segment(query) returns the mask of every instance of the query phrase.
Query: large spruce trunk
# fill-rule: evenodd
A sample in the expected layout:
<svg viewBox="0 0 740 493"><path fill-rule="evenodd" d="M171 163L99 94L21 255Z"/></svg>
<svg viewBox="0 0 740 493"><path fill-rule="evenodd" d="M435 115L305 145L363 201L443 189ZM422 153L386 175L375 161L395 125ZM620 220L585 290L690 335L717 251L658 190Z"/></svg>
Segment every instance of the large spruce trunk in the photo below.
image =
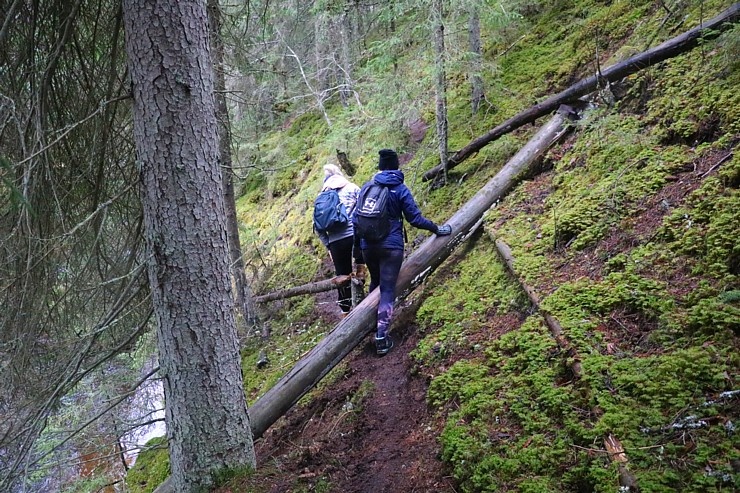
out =
<svg viewBox="0 0 740 493"><path fill-rule="evenodd" d="M158 324L157 330L160 365L163 374L171 468L175 492L199 491L213 485L212 474L222 469L256 465L241 372L229 275L228 251L222 181L217 159L218 145L206 4L202 1L176 1L123 0L127 50L133 91L134 129L149 257L148 269L153 305Z"/></svg>

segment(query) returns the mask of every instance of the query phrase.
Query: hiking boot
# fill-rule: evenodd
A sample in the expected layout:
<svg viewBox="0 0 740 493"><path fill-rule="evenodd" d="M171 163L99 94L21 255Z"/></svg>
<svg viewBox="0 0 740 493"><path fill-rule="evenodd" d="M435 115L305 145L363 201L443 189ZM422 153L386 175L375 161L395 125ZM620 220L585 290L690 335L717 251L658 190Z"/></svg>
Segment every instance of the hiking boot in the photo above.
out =
<svg viewBox="0 0 740 493"><path fill-rule="evenodd" d="M379 338L375 337L376 351L378 355L384 355L388 353L393 346L393 341L387 334L384 338Z"/></svg>

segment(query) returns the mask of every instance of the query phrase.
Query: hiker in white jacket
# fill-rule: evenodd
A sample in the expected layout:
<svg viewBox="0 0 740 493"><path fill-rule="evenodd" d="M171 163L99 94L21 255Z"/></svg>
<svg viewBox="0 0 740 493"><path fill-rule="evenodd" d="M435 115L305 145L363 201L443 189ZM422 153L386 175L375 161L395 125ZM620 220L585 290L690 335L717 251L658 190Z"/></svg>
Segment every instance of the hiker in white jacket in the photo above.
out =
<svg viewBox="0 0 740 493"><path fill-rule="evenodd" d="M359 245L355 246L352 222L350 220L345 228L327 233L317 232L321 241L329 250L335 269L335 275L352 275L352 265L354 257L355 269L355 275L364 281L364 262ZM333 189L338 192L339 198L346 210L349 217L352 216L360 189L357 185L349 181L343 174L339 167L333 164L328 164L323 167L324 171L324 179L321 192ZM351 286L347 285L337 288L338 296L338 304L343 315L348 314L352 306L351 293Z"/></svg>

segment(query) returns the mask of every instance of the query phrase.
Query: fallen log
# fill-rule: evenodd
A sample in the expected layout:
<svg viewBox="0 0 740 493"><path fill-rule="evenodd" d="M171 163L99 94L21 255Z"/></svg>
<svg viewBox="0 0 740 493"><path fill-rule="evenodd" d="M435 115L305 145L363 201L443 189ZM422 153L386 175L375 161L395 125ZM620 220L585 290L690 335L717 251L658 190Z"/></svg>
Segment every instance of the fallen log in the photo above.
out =
<svg viewBox="0 0 740 493"><path fill-rule="evenodd" d="M264 303L281 299L285 299L302 295L311 294L332 290L349 283L351 278L350 274L349 275L336 276L330 279L310 283L258 296L253 299L257 303Z"/></svg>
<svg viewBox="0 0 740 493"><path fill-rule="evenodd" d="M445 237L431 236L403 263L397 284L398 299L402 299L425 280L429 274L445 260L491 206L514 186L519 178L534 163L567 131L569 111L568 116L558 113L473 197L454 215L446 223L452 227L453 234ZM282 378L249 408L250 421L254 437L259 437L318 382L374 329L379 292L374 290L322 340Z"/></svg>
<svg viewBox="0 0 740 493"><path fill-rule="evenodd" d="M583 376L583 370L578 353L563 334L563 329L557 319L541 308L540 299L532 287L527 284L517 272L514 266L514 258L510 248L506 243L489 233L499 254L512 275L519 283L535 308L543 317L550 331L552 336L571 362L569 365L575 377L579 379ZM628 458L620 441L613 434L609 434L603 441L609 460L617 464L619 475L620 491L633 492L640 491L635 476L628 470ZM591 412L595 415L602 414L596 409L592 407Z"/></svg>
<svg viewBox="0 0 740 493"><path fill-rule="evenodd" d="M518 183L519 178L531 169L551 146L570 130L568 120L574 116L569 108L555 114L519 152L474 196L447 222L452 228L453 234L449 236L431 236L403 263L397 284L398 300L405 298L431 274L470 233L479 227L484 213ZM258 438L308 392L375 328L379 289L370 293L323 339L302 358L297 362L295 366L262 396L249 407L250 424L254 439ZM170 476L153 493L173 493Z"/></svg>
<svg viewBox="0 0 740 493"><path fill-rule="evenodd" d="M527 284L518 274L514 266L514 259L511 250L507 244L491 235L498 252L513 277L517 279L532 304L537 311L541 313L553 337L556 341L559 347L565 352L567 357L571 359L570 368L573 373L574 377L580 379L584 373L577 353L570 343L563 335L562 327L557 320L540 306L540 299L532 287Z"/></svg>
<svg viewBox="0 0 740 493"><path fill-rule="evenodd" d="M611 462L616 463L619 474L620 491L631 492L639 492L639 487L636 478L628 469L628 459L623 446L619 440L614 435L610 434L604 439L604 444L608 457Z"/></svg>
<svg viewBox="0 0 740 493"><path fill-rule="evenodd" d="M660 45L612 66L607 67L598 74L581 80L563 91L515 115L481 136L476 138L449 158L447 169L453 168L488 144L508 133L551 113L561 105L575 102L579 98L603 86L605 82L615 82L648 67L691 50L701 42L718 37L723 31L732 28L734 22L740 18L740 3L735 3L719 15L695 28L671 39ZM423 182L434 179L444 171L441 164L425 172L422 178Z"/></svg>

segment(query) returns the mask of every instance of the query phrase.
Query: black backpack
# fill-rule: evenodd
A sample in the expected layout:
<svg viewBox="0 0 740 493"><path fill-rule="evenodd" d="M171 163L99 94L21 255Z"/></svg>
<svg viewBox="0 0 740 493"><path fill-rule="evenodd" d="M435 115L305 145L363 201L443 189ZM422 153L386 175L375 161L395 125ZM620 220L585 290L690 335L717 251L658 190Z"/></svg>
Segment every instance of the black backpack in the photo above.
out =
<svg viewBox="0 0 740 493"><path fill-rule="evenodd" d="M365 184L360 191L356 206L355 217L355 235L365 239L366 241L377 242L382 240L387 237L390 231L390 219L388 215L389 191L388 187L376 183L372 181Z"/></svg>
<svg viewBox="0 0 740 493"><path fill-rule="evenodd" d="M337 231L348 226L350 221L346 209L340 200L337 190L333 189L329 189L320 193L314 203L313 221L315 230L319 232L327 235L331 232Z"/></svg>

